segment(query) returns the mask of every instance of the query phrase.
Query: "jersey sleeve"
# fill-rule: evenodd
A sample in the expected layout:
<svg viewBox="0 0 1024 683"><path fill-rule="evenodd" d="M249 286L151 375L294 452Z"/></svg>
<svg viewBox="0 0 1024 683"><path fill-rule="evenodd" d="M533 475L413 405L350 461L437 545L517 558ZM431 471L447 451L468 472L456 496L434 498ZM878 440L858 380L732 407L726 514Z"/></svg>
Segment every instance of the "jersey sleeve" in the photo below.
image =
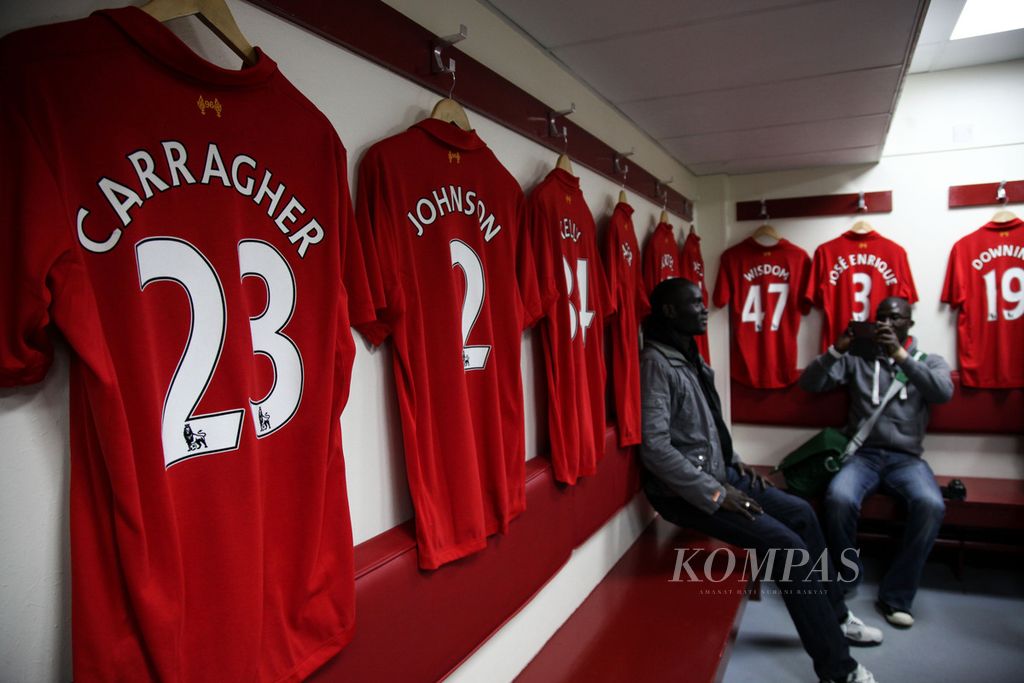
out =
<svg viewBox="0 0 1024 683"><path fill-rule="evenodd" d="M646 294L649 296L657 284L658 266L658 257L656 253L656 234L652 234L649 238L645 248L643 249L641 258L642 272L642 278Z"/></svg>
<svg viewBox="0 0 1024 683"><path fill-rule="evenodd" d="M359 166L357 184L357 197L354 218L370 294L376 312L370 320L354 321L354 326L371 344L380 345L391 333L393 323L401 307L401 295L393 249L389 249L392 231L385 195L384 174L377 154L371 147Z"/></svg>
<svg viewBox="0 0 1024 683"><path fill-rule="evenodd" d="M336 140L339 190L339 218L342 278L348 302L348 318L351 325L357 327L372 323L376 318L375 309L376 305L371 284L368 278L368 267L377 268L376 259L367 259L361 243L353 209L348 183L348 169L346 152L340 140ZM379 289L379 271L377 275Z"/></svg>
<svg viewBox="0 0 1024 683"><path fill-rule="evenodd" d="M618 228L613 217L612 222L605 231L601 241L600 250L606 275L606 284L609 295L609 300L614 302L617 307L621 306L624 294L622 290L623 283L619 275L618 260Z"/></svg>
<svg viewBox="0 0 1024 683"><path fill-rule="evenodd" d="M545 309L542 299L540 274L538 270L525 197L520 193L517 202L516 214L518 231L517 235L517 276L520 298L523 312L522 329L526 329L534 325L542 316Z"/></svg>
<svg viewBox="0 0 1024 683"><path fill-rule="evenodd" d="M794 277L794 282L797 286L796 291L801 294L797 297L799 309L802 315L808 315L811 309L811 303L804 293L807 292L810 282L812 268L811 259L804 250L799 250L798 258L794 259L796 270Z"/></svg>
<svg viewBox="0 0 1024 683"><path fill-rule="evenodd" d="M965 293L962 285L963 279L960 272L960 261L958 257L958 245L954 245L950 253L940 300L948 304L953 307L960 307L966 299Z"/></svg>
<svg viewBox="0 0 1024 683"><path fill-rule="evenodd" d="M34 383L44 377L53 360L53 345L48 335L53 301L64 283L61 264L72 260L71 235L58 183L34 135L19 112L12 109L14 100L5 78L0 77L5 94L0 103L0 237L4 246L0 251L0 296L3 302L0 316L0 387Z"/></svg>
<svg viewBox="0 0 1024 683"><path fill-rule="evenodd" d="M545 228L546 214L545 208L535 192L526 203L526 219L528 238L532 244L532 254L534 259L540 307L541 312L537 320L551 314L552 309L558 298L558 291L555 276L564 278L560 270L556 270L556 265L561 269L561 264L556 264L552 241Z"/></svg>
<svg viewBox="0 0 1024 683"><path fill-rule="evenodd" d="M809 310L812 307L822 308L823 304L822 289L819 285L823 278L823 273L826 257L821 247L818 247L815 251L812 261L810 272L804 289L802 305Z"/></svg>
<svg viewBox="0 0 1024 683"><path fill-rule="evenodd" d="M906 298L912 304L918 302L918 296L909 263L906 251L900 248L900 264L902 275L900 279L900 285L898 295Z"/></svg>
<svg viewBox="0 0 1024 683"><path fill-rule="evenodd" d="M730 301L733 295L730 281L731 275L731 262L728 256L724 255L720 262L712 299L715 306L719 308L725 307Z"/></svg>

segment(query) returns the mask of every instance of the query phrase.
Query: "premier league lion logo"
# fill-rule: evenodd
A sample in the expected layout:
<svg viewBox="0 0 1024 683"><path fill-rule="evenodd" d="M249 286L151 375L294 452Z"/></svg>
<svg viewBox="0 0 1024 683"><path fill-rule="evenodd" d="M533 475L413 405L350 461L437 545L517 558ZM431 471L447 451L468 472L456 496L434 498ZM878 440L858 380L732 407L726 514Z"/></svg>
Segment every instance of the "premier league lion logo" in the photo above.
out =
<svg viewBox="0 0 1024 683"><path fill-rule="evenodd" d="M189 451L194 451L203 448L207 448L206 437L206 433L201 430L194 432L189 424L186 423L184 429L184 438L188 446Z"/></svg>

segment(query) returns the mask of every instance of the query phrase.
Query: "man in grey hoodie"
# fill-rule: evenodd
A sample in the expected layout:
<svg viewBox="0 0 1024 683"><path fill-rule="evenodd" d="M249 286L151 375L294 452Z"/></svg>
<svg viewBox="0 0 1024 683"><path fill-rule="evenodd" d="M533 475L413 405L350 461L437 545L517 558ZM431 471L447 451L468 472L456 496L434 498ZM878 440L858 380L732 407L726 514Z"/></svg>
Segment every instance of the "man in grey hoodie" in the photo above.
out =
<svg viewBox="0 0 1024 683"><path fill-rule="evenodd" d="M892 625L908 629L914 621L910 611L923 568L940 528L945 510L943 498L928 464L921 457L930 404L947 402L954 392L948 363L939 355L918 353L916 340L908 335L913 323L909 301L899 297L888 297L879 304L875 316L877 323L875 340L882 356L870 358L849 354L854 332L848 328L832 346L806 368L798 383L805 391L824 392L840 384L847 386L850 399L847 433L851 436L874 411L900 372L906 379L906 386L890 401L858 451L848 458L830 484L825 498L824 523L831 553L837 558L854 545L862 499L880 489L903 500L908 511L902 546L879 586L878 607ZM859 566L856 575L851 570L844 578L854 587L862 575ZM837 564L841 571L849 567Z"/></svg>

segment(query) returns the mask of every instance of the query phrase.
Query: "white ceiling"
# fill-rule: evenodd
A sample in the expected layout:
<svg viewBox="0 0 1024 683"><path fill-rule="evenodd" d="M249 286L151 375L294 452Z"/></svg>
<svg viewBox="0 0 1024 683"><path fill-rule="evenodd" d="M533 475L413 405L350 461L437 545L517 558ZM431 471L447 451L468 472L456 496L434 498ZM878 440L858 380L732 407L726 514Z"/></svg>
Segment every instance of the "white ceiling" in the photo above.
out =
<svg viewBox="0 0 1024 683"><path fill-rule="evenodd" d="M931 0L900 0L629 0L485 0L646 132L695 175L736 174L878 161L905 74L1024 58L1024 30L951 42L947 40L965 0Z"/></svg>

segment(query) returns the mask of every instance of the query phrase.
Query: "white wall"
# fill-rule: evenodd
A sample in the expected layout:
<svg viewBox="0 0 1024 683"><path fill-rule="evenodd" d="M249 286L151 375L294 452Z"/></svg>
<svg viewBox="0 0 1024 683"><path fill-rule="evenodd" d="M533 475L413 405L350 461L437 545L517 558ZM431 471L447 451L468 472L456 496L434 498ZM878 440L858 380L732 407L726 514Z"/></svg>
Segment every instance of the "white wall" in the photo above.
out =
<svg viewBox="0 0 1024 683"><path fill-rule="evenodd" d="M68 505L68 362L64 352L46 379L34 387L0 390L0 556L0 681L66 681L71 679L67 509ZM357 162L371 143L402 130L428 114L438 96L248 4L231 0L230 6L244 34L278 62L283 73L332 120L348 150L353 183ZM455 32L459 22L470 24L470 38L459 47L491 65L528 64L531 68L508 75L553 106L563 106L554 93L578 104L577 122L598 135L614 130L614 147L638 150L633 160L662 178L676 177L675 188L692 197L696 181L638 130L542 54L535 46L470 0L453 3L406 2L400 8L438 34ZM341 418L355 543L372 537L411 517L388 351L371 352L359 335L349 403ZM551 585L573 588L546 590L516 619L516 624L474 657L471 666L516 673L544 642L537 635L553 629L570 614L631 543L651 514L644 501L637 500L600 531L565 567ZM471 122L527 192L554 166L555 154L470 110ZM101 0L65 0L45 3L0 3L0 35L24 27L82 17L99 8L118 4ZM194 19L172 21L171 28L209 60L234 69L238 63L234 56ZM577 169L584 194L600 226L611 212L619 186L585 169ZM523 375L526 402L528 458L537 452L532 336L524 336ZM661 208L630 195L641 240L652 228Z"/></svg>
<svg viewBox="0 0 1024 683"><path fill-rule="evenodd" d="M955 315L939 302L949 251L956 240L986 223L998 207L948 209L948 186L1024 179L1024 60L1006 63L910 76L906 81L881 161L876 165L731 177L725 240L732 245L749 235L760 221L735 221L735 202L771 198L881 190L893 191L893 212L864 216L877 230L906 248L920 299L914 309L915 326L912 331L926 352L940 354L956 367ZM1023 436L931 434L925 438L925 458L939 474L1024 478L1024 440ZM748 461L774 464L816 430L735 425L734 434L737 449ZM779 233L812 254L815 247L845 231L861 216L770 220ZM817 310L804 319L799 338L799 364L802 368L816 353L821 321ZM718 311L712 319L728 317L726 311ZM1022 349L1003 349L1004 353L1023 353ZM701 203L702 217L709 208Z"/></svg>

